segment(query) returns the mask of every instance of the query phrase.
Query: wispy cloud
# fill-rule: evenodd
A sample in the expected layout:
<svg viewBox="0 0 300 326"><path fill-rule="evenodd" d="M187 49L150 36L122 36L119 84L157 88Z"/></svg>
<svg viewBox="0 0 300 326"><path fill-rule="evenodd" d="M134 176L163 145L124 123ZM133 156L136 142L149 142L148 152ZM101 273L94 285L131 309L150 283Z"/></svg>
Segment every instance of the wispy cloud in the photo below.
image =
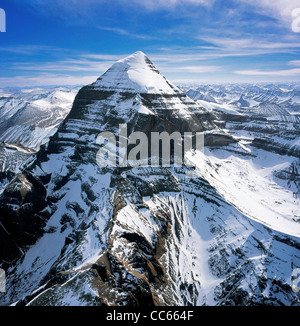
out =
<svg viewBox="0 0 300 326"><path fill-rule="evenodd" d="M194 73L201 73L214 72L222 70L222 68L221 66L211 65L193 65L195 66L190 66L172 67L165 67L163 70L166 72L175 72Z"/></svg>
<svg viewBox="0 0 300 326"><path fill-rule="evenodd" d="M111 61L115 61L121 59L122 55L118 55L104 54L82 54L81 57L84 58L85 58L104 61L106 60Z"/></svg>
<svg viewBox="0 0 300 326"><path fill-rule="evenodd" d="M45 63L45 62L39 64L25 63L16 63L11 67L16 70L33 71L50 71L61 72L65 71L80 72L92 72L101 74L105 71L118 60L125 57L130 54L119 55L119 56L114 55L96 54L83 54L76 58L59 61ZM207 65L195 64L199 59L193 52L189 53L183 54L155 54L151 55L151 59L156 63L159 64L163 72L177 72L198 73L202 73L220 70L223 67L216 65ZM182 65L185 62L192 63L189 65ZM179 61L181 65L178 65Z"/></svg>
<svg viewBox="0 0 300 326"><path fill-rule="evenodd" d="M291 60L293 61L289 61L288 64L291 65L296 66L300 66L300 60Z"/></svg>
<svg viewBox="0 0 300 326"><path fill-rule="evenodd" d="M299 8L300 6L299 0L238 0L238 2L242 2L254 7L260 14L264 14L268 16L273 17L281 21L285 24L290 25L292 21L292 12L295 8Z"/></svg>
<svg viewBox="0 0 300 326"><path fill-rule="evenodd" d="M294 69L280 70L270 71L252 70L245 70L235 71L235 73L240 75L257 76L279 76L284 77L295 76L299 76L300 74L300 68L296 68Z"/></svg>
<svg viewBox="0 0 300 326"><path fill-rule="evenodd" d="M169 1L163 0L133 0L129 1L129 2L137 4L146 8L147 9L151 10L168 9L183 5L204 6L211 6L214 2L214 0L167 0Z"/></svg>
<svg viewBox="0 0 300 326"><path fill-rule="evenodd" d="M36 64L28 63L15 63L13 68L19 71L26 71L31 72L31 75L24 76L6 77L0 78L0 87L13 86L20 87L29 86L74 85L82 85L91 83L94 81L112 65L118 60L128 55L126 54L117 56L117 55L98 54L86 54L78 55L78 57L54 62ZM166 54L162 54L158 56L150 56L154 60L154 64L159 65L159 68L163 74L168 73L178 73L182 75L188 74L198 76L213 72L221 71L223 67L215 65L203 65L196 63L191 54L184 54L172 56ZM178 61L191 63L188 65L178 65ZM78 76L79 74L91 72L91 74L86 76ZM35 75L38 71L39 75Z"/></svg>
<svg viewBox="0 0 300 326"><path fill-rule="evenodd" d="M294 49L297 50L299 44L284 42L273 43L266 40L242 39L237 39L233 40L228 38L207 37L205 40L213 46L186 47L173 49L168 48L161 49L160 52L150 53L150 58L163 74L167 74L180 76L189 75L192 80L194 76L204 75L211 73L226 73L226 71L232 73L231 68L227 67L220 60L227 57L233 57L253 56L281 52L289 52ZM34 63L15 63L12 68L19 71L25 71L51 73L59 76L63 73L91 73L92 76L99 76L118 60L129 54L118 55L114 55L98 53L90 53L88 54L82 54L63 60L48 62L43 62L39 64ZM299 74L299 70L300 60L292 60L287 64L296 68L268 71L254 68L245 70L237 69L233 71L234 75L269 76L294 76ZM44 85L51 81L52 75L41 75ZM77 77L74 77L72 83L78 84ZM62 77L69 84L70 78ZM209 64L215 60L218 64ZM60 84L61 76L56 83ZM29 76L26 80L32 80Z"/></svg>
<svg viewBox="0 0 300 326"><path fill-rule="evenodd" d="M4 46L6 47L0 46L0 51L3 52L8 52L13 54L30 55L39 55L43 53L53 53L62 54L62 52L70 52L70 50L66 49L61 49L63 48L53 46L45 45L32 45L28 44L30 45L18 45Z"/></svg>
<svg viewBox="0 0 300 326"><path fill-rule="evenodd" d="M73 16L76 16L78 25L82 23L86 17L94 17L107 11L109 15L113 7L114 8L125 11L129 14L135 12L151 13L161 11L171 11L173 12L179 8L186 9L183 13L188 14L192 12L187 9L201 7L212 7L213 3L219 0L112 0L73 0L69 1L63 0L24 0L22 1L35 10L47 15L54 15L66 20ZM101 16L105 19L105 14ZM18 0L13 1L18 2Z"/></svg>
<svg viewBox="0 0 300 326"><path fill-rule="evenodd" d="M234 73L239 75L256 76L273 76L288 77L292 77L294 76L299 77L300 75L300 68L298 68L299 65L300 67L300 60L293 60L288 62L287 61L287 65L296 67L296 68L285 69L267 70L252 69L246 70L240 70L234 71Z"/></svg>
<svg viewBox="0 0 300 326"><path fill-rule="evenodd" d="M199 75L200 74L204 75L208 73L217 72L222 71L223 67L215 65L201 65L194 62L194 65L187 66L183 65L184 66L179 66L175 64L172 61L168 62L160 62L162 63L157 62L159 67L159 70L164 74L168 73L172 73L173 74L178 73L182 75L191 75L195 74Z"/></svg>
<svg viewBox="0 0 300 326"><path fill-rule="evenodd" d="M65 71L80 72L93 72L99 74L108 69L115 61L108 61L110 60L103 61L99 61L80 59L70 59L66 60L39 64L25 63L18 63L14 64L12 68L17 70L38 71L52 71L61 72Z"/></svg>
<svg viewBox="0 0 300 326"><path fill-rule="evenodd" d="M26 76L4 77L0 77L0 87L17 87L46 86L69 85L84 85L89 84L95 81L99 76L82 76L80 77L72 75L50 74L41 74L36 76Z"/></svg>
<svg viewBox="0 0 300 326"><path fill-rule="evenodd" d="M162 63L167 63L174 64L174 69L176 69L175 63L179 67L183 65L188 67L187 62L197 62L197 65L201 65L204 66L203 61L207 61L206 65L211 65L208 63L217 60L219 67L222 59L239 57L243 58L274 54L298 54L300 51L300 42L296 42L293 40L285 40L274 42L272 39L256 37L242 38L235 38L203 35L198 39L209 45L202 45L190 47L179 47L159 48L160 51L152 54L151 57L155 62Z"/></svg>
<svg viewBox="0 0 300 326"><path fill-rule="evenodd" d="M128 36L132 38L143 39L145 40L154 39L154 37L147 34L143 34L135 33L129 31L123 28L113 27L97 27L101 30L103 30L113 32L117 34L122 35Z"/></svg>
<svg viewBox="0 0 300 326"><path fill-rule="evenodd" d="M209 6L213 4L214 0L167 0L169 1L163 0L113 0L118 5L122 5L127 6L132 4L140 6L150 10L157 10L163 8L173 8L179 6L185 5L198 6ZM111 0L85 0L84 2L81 0L74 0L70 1L60 0L52 0L51 3L47 0L24 0L36 6L46 6L53 5L58 6L62 8L68 9L77 10L78 7L82 8L84 6L86 9L91 8L95 8L95 6L110 3L112 6Z"/></svg>
<svg viewBox="0 0 300 326"><path fill-rule="evenodd" d="M266 36L263 38L254 36L249 38L237 38L223 37L207 36L201 37L201 39L215 46L214 53L220 56L236 56L255 55L275 53L290 53L294 51L299 51L300 47L300 41L296 42L292 41L278 41L274 42L274 39L272 35L270 35L268 40Z"/></svg>
<svg viewBox="0 0 300 326"><path fill-rule="evenodd" d="M194 79L217 77L225 78L226 74L236 78L240 76L276 76L296 76L299 66L300 42L299 35L282 26L291 18L291 10L300 5L299 0L228 0L168 0L74 0L70 1L60 0L23 0L36 10L35 15L48 15L59 33L61 28L66 28L65 33L69 33L71 27L75 34L79 33L80 37L70 37L45 38L45 44L63 44L71 49L62 49L58 47L32 45L24 46L13 46L11 41L6 47L0 45L0 50L14 55L3 55L2 76L40 74L40 78L44 78L51 82L51 75L66 79L71 75L84 75L99 76L104 72L116 61L137 50L144 50L161 72L171 79L189 78ZM81 34L87 35L79 45ZM108 53L122 53L119 55L113 55ZM74 82L79 78L74 76Z"/></svg>

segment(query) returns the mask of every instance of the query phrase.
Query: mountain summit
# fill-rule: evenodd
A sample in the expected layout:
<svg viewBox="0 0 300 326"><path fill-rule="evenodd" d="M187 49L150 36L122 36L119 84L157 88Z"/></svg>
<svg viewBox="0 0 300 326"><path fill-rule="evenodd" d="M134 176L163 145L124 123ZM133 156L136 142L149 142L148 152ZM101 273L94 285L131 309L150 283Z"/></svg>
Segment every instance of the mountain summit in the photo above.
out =
<svg viewBox="0 0 300 326"><path fill-rule="evenodd" d="M64 152L66 144L72 145L75 139L82 156L85 151L83 147L90 150L96 149L95 139L98 134L104 131L116 133L120 124L126 124L129 132L142 131L148 135L152 132L159 131L166 131L170 133L174 131L188 132L209 130L215 128L213 121L213 116L166 79L154 66L145 54L141 52L137 52L122 60L118 61L95 82L80 89L74 101L72 109L56 134L49 142L48 150Z"/></svg>
<svg viewBox="0 0 300 326"><path fill-rule="evenodd" d="M94 86L100 89L109 89L111 88L126 91L130 91L139 93L158 94L173 94L180 91L173 85L159 72L146 55L143 52L139 51L117 62L105 73L98 79Z"/></svg>

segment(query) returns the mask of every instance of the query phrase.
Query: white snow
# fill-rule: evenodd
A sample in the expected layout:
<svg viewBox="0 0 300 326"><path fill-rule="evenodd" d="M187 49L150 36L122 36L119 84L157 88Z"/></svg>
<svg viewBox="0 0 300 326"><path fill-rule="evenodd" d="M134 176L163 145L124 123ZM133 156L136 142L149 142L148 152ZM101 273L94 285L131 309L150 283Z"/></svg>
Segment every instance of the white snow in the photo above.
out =
<svg viewBox="0 0 300 326"><path fill-rule="evenodd" d="M299 198L294 196L293 191L282 186L275 182L272 172L287 166L294 160L292 157L283 156L257 149L252 148L250 152L255 153L255 157L244 158L243 156L233 155L225 150L210 150L205 147L205 154L198 152L194 155L189 152L188 157L196 166L196 170L199 175L204 178L230 203L247 216L273 229L293 236L300 237L300 226L298 221L300 203Z"/></svg>
<svg viewBox="0 0 300 326"><path fill-rule="evenodd" d="M159 94L175 94L174 89L179 90L173 84L172 87L168 81L147 61L149 60L143 52L139 51L123 59L118 61L94 84L95 87L119 89L131 91L138 93Z"/></svg>
<svg viewBox="0 0 300 326"><path fill-rule="evenodd" d="M213 111L214 110L222 112L229 114L237 115L241 115L234 107L228 104L224 103L225 104L220 104L209 102L202 100L197 100L197 103L202 107L209 111Z"/></svg>

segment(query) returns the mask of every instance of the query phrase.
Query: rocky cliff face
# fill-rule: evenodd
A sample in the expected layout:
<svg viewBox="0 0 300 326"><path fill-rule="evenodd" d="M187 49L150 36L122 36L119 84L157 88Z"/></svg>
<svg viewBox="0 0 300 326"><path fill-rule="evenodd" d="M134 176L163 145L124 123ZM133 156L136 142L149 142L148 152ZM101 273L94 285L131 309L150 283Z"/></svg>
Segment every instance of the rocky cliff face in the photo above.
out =
<svg viewBox="0 0 300 326"><path fill-rule="evenodd" d="M77 95L71 111L49 143L40 150L35 161L8 185L0 198L0 266L7 271L7 294L0 294L0 304L35 305L190 305L299 304L297 294L293 292L289 281L292 269L300 266L299 220L296 216L297 202L292 203L288 193L284 198L290 206L286 210L294 212L294 218L279 209L279 215L288 220L283 233L273 219L276 214L268 219L262 215L270 211L247 210L240 198L235 198L233 191L224 192L221 175L226 174L218 159L223 160L225 169L230 164L228 157L234 153L238 158L230 180L238 185L237 178L250 172L240 158L251 160L257 153L251 153L233 137L217 129L213 121L217 118L197 104L164 78L144 54L137 52L115 64L93 84L82 88ZM189 178L188 167L116 167L100 168L95 161L99 146L96 142L97 135L105 130L117 134L119 124L127 124L128 132L143 131L148 135L152 131L207 132L207 158L200 153L190 152L189 159L199 168L193 178ZM282 198L279 190L271 199L272 203ZM250 192L252 185L240 189ZM256 205L264 205L259 200Z"/></svg>

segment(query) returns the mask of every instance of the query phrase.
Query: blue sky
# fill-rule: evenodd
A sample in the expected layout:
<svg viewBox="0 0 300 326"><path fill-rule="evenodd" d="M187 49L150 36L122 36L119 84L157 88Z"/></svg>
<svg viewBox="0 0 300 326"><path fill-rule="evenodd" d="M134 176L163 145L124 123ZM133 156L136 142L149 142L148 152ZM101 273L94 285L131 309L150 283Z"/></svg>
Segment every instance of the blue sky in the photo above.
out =
<svg viewBox="0 0 300 326"><path fill-rule="evenodd" d="M174 83L199 83L300 81L300 34L292 30L292 23L298 16L292 17L293 10L300 7L300 0L146 0L0 0L0 7L6 11L6 33L0 33L0 87L23 86L70 85L91 83L116 61L138 50L145 52L161 72Z"/></svg>

